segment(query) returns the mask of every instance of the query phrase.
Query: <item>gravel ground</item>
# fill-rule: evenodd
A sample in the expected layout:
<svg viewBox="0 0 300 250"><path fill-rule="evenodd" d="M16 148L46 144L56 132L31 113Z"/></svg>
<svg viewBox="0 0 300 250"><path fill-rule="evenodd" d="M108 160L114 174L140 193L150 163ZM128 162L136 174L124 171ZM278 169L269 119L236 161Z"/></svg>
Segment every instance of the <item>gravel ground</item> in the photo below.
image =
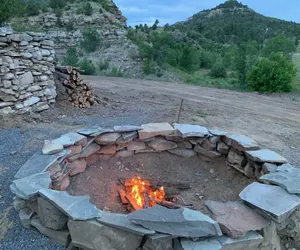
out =
<svg viewBox="0 0 300 250"><path fill-rule="evenodd" d="M76 118L68 118L62 119L57 122L49 124L37 124L35 128L22 129L18 128L4 129L0 131L0 150L1 154L0 169L0 250L15 250L19 249L26 250L34 249L49 250L58 250L65 249L53 242L36 231L23 228L20 222L17 214L12 207L13 200L13 196L10 191L9 187L14 176L22 164L24 164L29 157L42 148L44 139L52 139L64 133L72 131L85 126L101 125L110 126L129 123L135 125L139 125L143 119L143 115L138 113L134 115L132 113L123 115L116 117L106 117L92 116ZM146 119L144 122L148 122Z"/></svg>

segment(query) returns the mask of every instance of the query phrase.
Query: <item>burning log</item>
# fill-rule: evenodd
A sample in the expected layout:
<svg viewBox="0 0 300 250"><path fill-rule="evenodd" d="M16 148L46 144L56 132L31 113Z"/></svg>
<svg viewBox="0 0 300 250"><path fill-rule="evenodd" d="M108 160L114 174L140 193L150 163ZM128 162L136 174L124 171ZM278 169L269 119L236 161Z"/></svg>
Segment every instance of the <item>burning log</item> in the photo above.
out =
<svg viewBox="0 0 300 250"><path fill-rule="evenodd" d="M126 195L125 190L121 189L120 188L119 193L121 201L124 205L127 205L128 204L128 200L126 199Z"/></svg>
<svg viewBox="0 0 300 250"><path fill-rule="evenodd" d="M91 86L85 83L84 82L80 75L79 69L71 67L72 66L67 66L63 67L55 67L56 79L57 77L58 82L62 84L63 85L68 96L68 100L72 103L73 106L80 108L88 108L94 105L95 101L95 97L93 96Z"/></svg>
<svg viewBox="0 0 300 250"><path fill-rule="evenodd" d="M132 196L128 194L127 193L126 198L130 204L133 208L135 210L140 210L144 208L140 206L139 206L133 197L130 197Z"/></svg>

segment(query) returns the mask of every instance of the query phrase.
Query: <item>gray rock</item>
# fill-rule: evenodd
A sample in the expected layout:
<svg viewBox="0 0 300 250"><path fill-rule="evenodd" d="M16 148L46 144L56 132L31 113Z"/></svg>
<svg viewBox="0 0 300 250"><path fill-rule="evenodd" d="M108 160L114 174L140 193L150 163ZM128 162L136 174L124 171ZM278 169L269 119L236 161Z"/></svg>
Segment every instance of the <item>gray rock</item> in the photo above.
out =
<svg viewBox="0 0 300 250"><path fill-rule="evenodd" d="M245 236L241 238L235 239L234 239L224 236L219 237L218 240L221 243L222 247L221 249L224 250L251 250L258 249L258 247L261 243L263 241L263 237L259 234L255 232L250 232Z"/></svg>
<svg viewBox="0 0 300 250"><path fill-rule="evenodd" d="M21 53L21 56L27 59L31 58L34 56L32 54L28 52L23 52L25 53Z"/></svg>
<svg viewBox="0 0 300 250"><path fill-rule="evenodd" d="M26 207L26 201L17 197L14 197L14 201L13 204L14 208L16 211L20 211L22 209Z"/></svg>
<svg viewBox="0 0 300 250"><path fill-rule="evenodd" d="M38 200L38 215L41 223L46 227L55 230L59 230L64 228L67 226L68 218L66 215L48 201L41 197L39 197Z"/></svg>
<svg viewBox="0 0 300 250"><path fill-rule="evenodd" d="M280 187L257 183L256 182L247 186L240 194L240 198L255 208L257 208L257 212L258 212L264 216L270 218L279 223L287 219L292 212L300 206L300 199L298 196L290 194L282 188Z"/></svg>
<svg viewBox="0 0 300 250"><path fill-rule="evenodd" d="M97 209L95 205L93 205L89 202L90 196L70 196L67 192L63 191L56 191L48 189L43 189L39 191L39 194L63 212L68 215L71 219L76 220L87 220L101 217L102 214L100 210Z"/></svg>
<svg viewBox="0 0 300 250"><path fill-rule="evenodd" d="M5 95L7 94L0 93L0 99L5 102L16 102L17 100L14 96L10 95Z"/></svg>
<svg viewBox="0 0 300 250"><path fill-rule="evenodd" d="M50 229L42 225L39 219L34 219L31 221L31 225L37 229L41 234L45 235L50 238L54 241L63 246L66 247L68 246L71 240L70 238L70 234L69 230L65 229L66 230L61 230L59 231Z"/></svg>
<svg viewBox="0 0 300 250"><path fill-rule="evenodd" d="M151 208L136 211L128 215L129 220L136 224L140 225L144 227L157 232L169 234L174 236L187 237L204 237L208 236L223 235L218 224L210 218L200 212L184 208L173 210L175 209L168 209L164 207L160 206L156 206Z"/></svg>
<svg viewBox="0 0 300 250"><path fill-rule="evenodd" d="M287 190L289 193L294 194L300 194L300 169L295 170L297 171L287 172L282 172L278 171L273 173L267 174L260 177L260 180L268 181L269 182L280 186Z"/></svg>
<svg viewBox="0 0 300 250"><path fill-rule="evenodd" d="M114 155L116 153L117 149L116 145L106 145L102 147L101 148L99 152L101 154L110 155Z"/></svg>
<svg viewBox="0 0 300 250"><path fill-rule="evenodd" d="M151 235L155 234L155 231L151 230L149 230L141 226L135 224L131 222L130 221L127 217L127 215L123 214L106 213L104 212L101 217L96 220L100 222L103 224L117 228L126 231L130 232L135 234L144 236L145 235Z"/></svg>
<svg viewBox="0 0 300 250"><path fill-rule="evenodd" d="M212 238L210 239L209 239L201 241L193 241L189 239L181 239L181 241L180 242L183 250L218 250L222 249L222 245L221 244L217 239L213 238Z"/></svg>
<svg viewBox="0 0 300 250"><path fill-rule="evenodd" d="M37 195L37 194L39 190L44 188L48 188L51 186L51 182L50 175L48 172L43 172L45 173L40 173L30 176L21 179L15 180L13 182L10 186L11 191L19 198L27 200Z"/></svg>
<svg viewBox="0 0 300 250"><path fill-rule="evenodd" d="M11 80L15 78L14 74L10 73L9 73L5 75L3 79L6 80Z"/></svg>
<svg viewBox="0 0 300 250"><path fill-rule="evenodd" d="M104 133L106 134L102 134L96 137L95 142L99 144L100 145L110 145L115 144L117 139L121 137L121 134L119 133Z"/></svg>
<svg viewBox="0 0 300 250"><path fill-rule="evenodd" d="M141 126L142 128L143 129L138 131L139 137L139 139L143 140L157 136L166 136L171 134L174 132L174 128L168 123L151 123L147 124L144 124Z"/></svg>
<svg viewBox="0 0 300 250"><path fill-rule="evenodd" d="M209 132L207 128L198 125L182 124L174 124L174 127L177 132L184 137L204 137L209 135Z"/></svg>
<svg viewBox="0 0 300 250"><path fill-rule="evenodd" d="M216 143L213 143L209 141L211 140L207 139L205 140L201 143L201 147L209 151L216 150Z"/></svg>
<svg viewBox="0 0 300 250"><path fill-rule="evenodd" d="M56 144L60 144L65 147L76 145L80 145L85 146L87 143L87 137L84 136L80 134L74 132L70 132L70 133L65 134L56 139L52 140L52 142Z"/></svg>
<svg viewBox="0 0 300 250"><path fill-rule="evenodd" d="M259 145L253 140L245 136L241 135L231 134L227 134L227 135L223 137L224 142L229 146L230 146L240 151L250 150L254 150L259 149Z"/></svg>
<svg viewBox="0 0 300 250"><path fill-rule="evenodd" d="M197 155L195 151L194 150L184 149L177 149L179 148L176 149L168 150L169 153L179 156L186 158L192 157L196 155Z"/></svg>
<svg viewBox="0 0 300 250"><path fill-rule="evenodd" d="M283 164L279 166L278 166L276 170L276 171L281 172L294 172L298 174L299 174L299 168L295 168L293 165L289 164Z"/></svg>
<svg viewBox="0 0 300 250"><path fill-rule="evenodd" d="M12 102L0 102L0 108L2 108L14 105L14 103Z"/></svg>
<svg viewBox="0 0 300 250"><path fill-rule="evenodd" d="M89 145L83 149L81 153L80 152L80 157L83 158L89 157L90 156L96 153L100 150L100 146L98 144L94 143L90 144L92 145Z"/></svg>
<svg viewBox="0 0 300 250"><path fill-rule="evenodd" d="M158 137L151 140L151 142L147 145L157 151L164 151L173 149L177 148L177 144L171 141L168 141L162 138Z"/></svg>
<svg viewBox="0 0 300 250"><path fill-rule="evenodd" d="M277 165L269 163L264 163L262 169L264 174L266 174L276 172L277 168Z"/></svg>
<svg viewBox="0 0 300 250"><path fill-rule="evenodd" d="M219 159L219 158L223 156L218 152L216 151L210 151L206 150L199 145L197 144L194 149L195 152L199 153L200 156L204 156L206 159L213 160Z"/></svg>
<svg viewBox="0 0 300 250"><path fill-rule="evenodd" d="M145 142L133 141L131 142L129 142L127 146L127 150L130 151L142 150L146 148L146 146Z"/></svg>
<svg viewBox="0 0 300 250"><path fill-rule="evenodd" d="M22 41L26 41L29 42L33 40L33 37L25 33L21 34L21 37L20 37Z"/></svg>
<svg viewBox="0 0 300 250"><path fill-rule="evenodd" d="M44 45L52 47L54 46L54 42L51 40L44 40L39 43L42 45Z"/></svg>
<svg viewBox="0 0 300 250"><path fill-rule="evenodd" d="M247 163L247 161L244 155L240 152L232 148L229 152L227 158L228 163L233 167L239 170L240 168L241 170L245 167Z"/></svg>
<svg viewBox="0 0 300 250"><path fill-rule="evenodd" d="M144 245L143 246L142 250L173 250L172 241L173 237L169 235L165 234L157 233L153 235L149 235L146 237L146 241Z"/></svg>
<svg viewBox="0 0 300 250"><path fill-rule="evenodd" d="M22 226L28 229L30 229L31 221L32 216L33 218L34 213L28 208L24 208L19 211L19 216Z"/></svg>
<svg viewBox="0 0 300 250"><path fill-rule="evenodd" d="M45 140L44 145L42 151L43 154L45 155L49 155L53 154L58 153L64 150L64 148L62 144L55 142L47 140Z"/></svg>
<svg viewBox="0 0 300 250"><path fill-rule="evenodd" d="M126 141L132 141L134 139L138 138L138 135L137 131L132 131L134 132L126 132L122 133L122 139ZM119 138L117 141L118 143Z"/></svg>
<svg viewBox="0 0 300 250"><path fill-rule="evenodd" d="M275 152L268 149L264 149L260 150L252 151L247 151L245 155L253 161L259 162L276 163L287 163L288 161L283 157Z"/></svg>
<svg viewBox="0 0 300 250"><path fill-rule="evenodd" d="M27 41L22 41L18 44L21 46L26 46L30 43Z"/></svg>
<svg viewBox="0 0 300 250"><path fill-rule="evenodd" d="M223 233L232 238L238 238L243 237L250 231L255 231L260 230L269 225L269 221L265 219L258 214L253 210L245 205L241 202L226 202L206 201L205 204L213 214L213 219L215 219L220 226Z"/></svg>
<svg viewBox="0 0 300 250"><path fill-rule="evenodd" d="M24 107L32 106L33 105L40 101L40 98L38 97L33 97L35 96L31 97L23 102Z"/></svg>
<svg viewBox="0 0 300 250"><path fill-rule="evenodd" d="M27 72L24 74L19 76L19 82L21 86L26 86L31 85L34 81L34 79L32 74L29 70L29 72Z"/></svg>
<svg viewBox="0 0 300 250"><path fill-rule="evenodd" d="M57 160L62 159L67 155L68 152L69 151L65 150L61 152L53 155L43 155L39 153L34 154L19 170L14 177L18 179L22 178L43 172L48 168L55 164Z"/></svg>
<svg viewBox="0 0 300 250"><path fill-rule="evenodd" d="M263 240L259 247L260 250L267 250L272 249L277 250L281 250L281 244L280 239L277 233L276 224L273 222L271 222L269 226L265 227L262 232L263 232Z"/></svg>
<svg viewBox="0 0 300 250"><path fill-rule="evenodd" d="M38 91L42 89L41 87L37 85L34 85L30 87L26 90L30 92Z"/></svg>
<svg viewBox="0 0 300 250"><path fill-rule="evenodd" d="M101 127L96 126L89 128L85 128L77 130L77 133L87 136L91 136L90 135L98 133L103 130Z"/></svg>
<svg viewBox="0 0 300 250"><path fill-rule="evenodd" d="M22 39L20 34L12 34L7 36L9 40L11 40L15 42L20 42Z"/></svg>
<svg viewBox="0 0 300 250"><path fill-rule="evenodd" d="M142 244L143 236L138 235L105 225L93 220L85 221L75 221L69 220L68 225L71 235L72 240L72 244L78 247L85 249L101 250L108 249L127 250L136 249Z"/></svg>
<svg viewBox="0 0 300 250"><path fill-rule="evenodd" d="M117 132L130 132L135 131L142 130L142 127L138 126L124 125L122 126L114 126L114 131Z"/></svg>
<svg viewBox="0 0 300 250"><path fill-rule="evenodd" d="M225 144L225 143L220 141L217 145L217 151L221 153L223 155L227 155L229 153L230 147Z"/></svg>

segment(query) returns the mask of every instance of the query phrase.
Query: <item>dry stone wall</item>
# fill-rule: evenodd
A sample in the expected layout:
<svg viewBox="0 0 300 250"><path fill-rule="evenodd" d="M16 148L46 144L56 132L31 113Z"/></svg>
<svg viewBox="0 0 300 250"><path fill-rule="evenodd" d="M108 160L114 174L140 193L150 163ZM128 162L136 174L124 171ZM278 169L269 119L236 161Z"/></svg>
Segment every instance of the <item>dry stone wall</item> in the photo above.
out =
<svg viewBox="0 0 300 250"><path fill-rule="evenodd" d="M50 104L55 103L56 94L56 90L53 73L54 71L54 63L55 53L53 49L54 44L52 40L49 40L48 36L42 33L35 33L31 32L18 34L14 33L9 29L0 29L0 113L8 114L11 113L24 113L29 111L38 112L48 109Z"/></svg>

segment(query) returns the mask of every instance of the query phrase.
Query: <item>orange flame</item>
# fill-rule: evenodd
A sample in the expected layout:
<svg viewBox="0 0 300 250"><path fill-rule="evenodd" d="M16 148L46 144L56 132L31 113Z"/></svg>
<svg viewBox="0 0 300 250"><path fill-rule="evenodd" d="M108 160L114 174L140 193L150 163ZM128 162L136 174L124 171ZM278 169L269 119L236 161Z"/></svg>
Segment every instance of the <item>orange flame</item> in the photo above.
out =
<svg viewBox="0 0 300 250"><path fill-rule="evenodd" d="M158 200L160 201L164 200L165 196L165 194L164 187L160 187L158 190L154 190L142 180L141 180L140 176L135 178L131 179L132 187L131 185L131 190L129 190L132 198L134 199L137 204L141 209L145 207L145 205L144 194L148 195L149 199L149 204L151 207L156 205Z"/></svg>

